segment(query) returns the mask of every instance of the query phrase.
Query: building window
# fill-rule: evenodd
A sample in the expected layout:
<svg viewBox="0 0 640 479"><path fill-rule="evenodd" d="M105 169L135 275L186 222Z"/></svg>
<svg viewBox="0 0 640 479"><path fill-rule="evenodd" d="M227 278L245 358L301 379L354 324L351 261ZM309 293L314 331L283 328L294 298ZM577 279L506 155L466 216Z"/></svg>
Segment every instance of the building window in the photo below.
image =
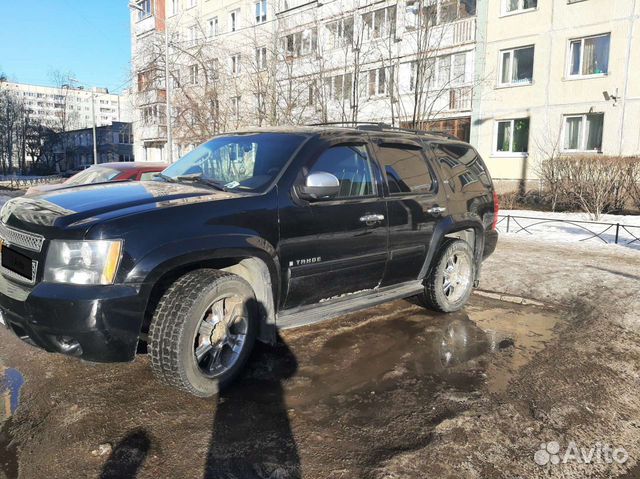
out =
<svg viewBox="0 0 640 479"><path fill-rule="evenodd" d="M569 76L603 75L608 73L610 42L610 33L602 35L571 40L570 45Z"/></svg>
<svg viewBox="0 0 640 479"><path fill-rule="evenodd" d="M497 122L496 137L496 147L495 151L499 153L524 153L528 152L529 124L529 118L523 118L500 121Z"/></svg>
<svg viewBox="0 0 640 479"><path fill-rule="evenodd" d="M354 17L347 17L327 24L327 28L330 38L330 43L333 48L337 48L353 45L354 25Z"/></svg>
<svg viewBox="0 0 640 479"><path fill-rule="evenodd" d="M535 9L537 8L537 0L504 0L504 12L508 14L509 13L513 13L522 12Z"/></svg>
<svg viewBox="0 0 640 479"><path fill-rule="evenodd" d="M393 67L382 67L369 71L368 84L368 92L370 97L377 96L388 96L392 89L393 83Z"/></svg>
<svg viewBox="0 0 640 479"><path fill-rule="evenodd" d="M267 67L267 48L265 47L261 47L256 49L256 67L258 71L265 70Z"/></svg>
<svg viewBox="0 0 640 479"><path fill-rule="evenodd" d="M233 32L237 31L239 24L238 26L239 20L239 10L235 10L230 13L230 31Z"/></svg>
<svg viewBox="0 0 640 479"><path fill-rule="evenodd" d="M500 85L514 85L531 84L533 76L534 46L501 51L501 62Z"/></svg>
<svg viewBox="0 0 640 479"><path fill-rule="evenodd" d="M207 73L208 77L208 80L216 80L219 78L219 74L220 68L219 61L217 58L213 58L215 59L212 59Z"/></svg>
<svg viewBox="0 0 640 479"><path fill-rule="evenodd" d="M339 101L350 100L352 94L353 82L353 73L345 73L347 74L338 75L325 79L325 88L327 97L331 99Z"/></svg>
<svg viewBox="0 0 640 479"><path fill-rule="evenodd" d="M197 0L187 0L187 8L191 8L196 6L197 4Z"/></svg>
<svg viewBox="0 0 640 479"><path fill-rule="evenodd" d="M197 25L193 25L188 28L188 40L190 45L194 46L197 44L199 35L198 34L198 27Z"/></svg>
<svg viewBox="0 0 640 479"><path fill-rule="evenodd" d="M189 79L191 84L193 85L197 85L199 81L199 68L198 64L194 64L189 67Z"/></svg>
<svg viewBox="0 0 640 479"><path fill-rule="evenodd" d="M312 29L308 29L288 35L283 39L285 52L288 57L294 57L306 55L311 53L317 49L317 29L313 28Z"/></svg>
<svg viewBox="0 0 640 479"><path fill-rule="evenodd" d="M437 84L439 88L444 88L456 85L460 85L466 83L466 53L459 53L461 54L456 54L438 57L437 62Z"/></svg>
<svg viewBox="0 0 640 479"><path fill-rule="evenodd" d="M440 3L439 19L439 23L446 23L476 15L476 0L445 0Z"/></svg>
<svg viewBox="0 0 640 479"><path fill-rule="evenodd" d="M230 66L231 74L236 75L240 73L240 54L235 54L230 57Z"/></svg>
<svg viewBox="0 0 640 479"><path fill-rule="evenodd" d="M219 24L218 17L214 17L208 20L208 36L211 37L217 36L219 33Z"/></svg>
<svg viewBox="0 0 640 479"><path fill-rule="evenodd" d="M153 70L146 70L137 74L137 88L138 92L142 92L147 91L151 87L153 79L152 74L153 76ZM38 105L41 106L43 105Z"/></svg>
<svg viewBox="0 0 640 479"><path fill-rule="evenodd" d="M385 37L395 33L396 17L396 5L380 9L366 13L362 16L365 32L365 39L372 39Z"/></svg>
<svg viewBox="0 0 640 479"><path fill-rule="evenodd" d="M153 3L152 0L142 0L137 3L138 8L138 19L139 21L146 18L150 17L153 13L152 7Z"/></svg>
<svg viewBox="0 0 640 479"><path fill-rule="evenodd" d="M168 3L168 15L170 16L174 15L178 13L179 4L179 0L170 0Z"/></svg>
<svg viewBox="0 0 640 479"><path fill-rule="evenodd" d="M236 96L231 98L232 104L232 115L234 120L239 120L240 114L240 104L241 98L240 96Z"/></svg>
<svg viewBox="0 0 640 479"><path fill-rule="evenodd" d="M603 127L604 113L593 113L595 114L571 115L564 116L564 136L563 149L566 151L602 151Z"/></svg>
<svg viewBox="0 0 640 479"><path fill-rule="evenodd" d="M267 0L261 0L255 3L255 12L256 24L263 23L267 21Z"/></svg>

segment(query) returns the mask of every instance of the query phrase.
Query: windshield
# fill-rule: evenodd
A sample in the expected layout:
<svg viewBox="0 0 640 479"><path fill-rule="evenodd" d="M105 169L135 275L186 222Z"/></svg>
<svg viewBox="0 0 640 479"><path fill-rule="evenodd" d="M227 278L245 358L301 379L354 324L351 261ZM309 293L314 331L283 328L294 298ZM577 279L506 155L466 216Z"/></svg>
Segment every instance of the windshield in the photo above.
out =
<svg viewBox="0 0 640 479"><path fill-rule="evenodd" d="M240 134L215 138L199 146L163 171L163 175L179 181L188 178L198 178L219 184L228 189L258 190L266 186L276 177L290 157L306 138L301 135L277 133L261 133L257 134Z"/></svg>
<svg viewBox="0 0 640 479"><path fill-rule="evenodd" d="M120 171L115 169L97 166L93 166L69 178L65 183L67 185L75 185L105 182L115 179L120 173Z"/></svg>

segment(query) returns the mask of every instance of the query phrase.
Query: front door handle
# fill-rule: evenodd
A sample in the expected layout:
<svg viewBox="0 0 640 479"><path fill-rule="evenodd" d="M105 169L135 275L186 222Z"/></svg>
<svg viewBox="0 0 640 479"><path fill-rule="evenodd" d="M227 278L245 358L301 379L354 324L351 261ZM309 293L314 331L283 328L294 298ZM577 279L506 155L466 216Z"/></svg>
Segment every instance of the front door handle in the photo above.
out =
<svg viewBox="0 0 640 479"><path fill-rule="evenodd" d="M384 215L378 214L368 214L361 217L360 218L360 222L364 222L368 225L372 225L385 219Z"/></svg>
<svg viewBox="0 0 640 479"><path fill-rule="evenodd" d="M447 208L445 207L444 207L435 206L428 209L427 212L428 213L435 216L439 216L445 212Z"/></svg>

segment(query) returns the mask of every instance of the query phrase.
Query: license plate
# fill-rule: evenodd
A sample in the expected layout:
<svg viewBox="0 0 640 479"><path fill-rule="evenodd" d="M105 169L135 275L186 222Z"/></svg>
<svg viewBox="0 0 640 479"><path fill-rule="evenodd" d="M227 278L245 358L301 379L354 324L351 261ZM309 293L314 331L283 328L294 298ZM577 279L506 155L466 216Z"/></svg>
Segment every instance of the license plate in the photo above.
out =
<svg viewBox="0 0 640 479"><path fill-rule="evenodd" d="M2 244L1 247L1 263L3 267L21 276L30 281L32 280L32 259L7 247L6 245Z"/></svg>

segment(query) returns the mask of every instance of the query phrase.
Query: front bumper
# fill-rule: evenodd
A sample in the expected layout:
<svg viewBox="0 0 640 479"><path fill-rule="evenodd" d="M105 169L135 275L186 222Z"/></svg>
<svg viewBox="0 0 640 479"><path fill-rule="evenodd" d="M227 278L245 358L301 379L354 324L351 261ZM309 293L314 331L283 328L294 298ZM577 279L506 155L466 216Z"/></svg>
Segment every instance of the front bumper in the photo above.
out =
<svg viewBox="0 0 640 479"><path fill-rule="evenodd" d="M84 286L62 284L40 283L29 291L0 276L0 310L7 327L23 340L48 351L62 353L97 362L115 362L130 361L134 359L146 304L140 292L141 287L134 285Z"/></svg>

